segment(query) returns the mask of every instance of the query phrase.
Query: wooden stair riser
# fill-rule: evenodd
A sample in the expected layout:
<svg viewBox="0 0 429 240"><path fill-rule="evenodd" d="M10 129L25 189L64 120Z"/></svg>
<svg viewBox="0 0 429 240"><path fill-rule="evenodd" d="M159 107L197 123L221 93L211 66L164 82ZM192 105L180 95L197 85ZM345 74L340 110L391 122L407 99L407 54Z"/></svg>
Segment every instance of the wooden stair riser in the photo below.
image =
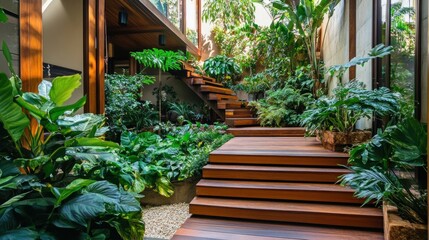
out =
<svg viewBox="0 0 429 240"><path fill-rule="evenodd" d="M273 165L296 166L309 166L332 167L337 167L340 165L347 165L348 158L322 157L290 156L259 155L260 156L255 155L221 154L212 153L209 157L209 163L226 164L238 164L261 165Z"/></svg>
<svg viewBox="0 0 429 240"><path fill-rule="evenodd" d="M202 78L188 78L187 81L192 85L208 85L220 87L223 87L223 84L215 82L205 80Z"/></svg>
<svg viewBox="0 0 429 240"><path fill-rule="evenodd" d="M353 193L349 192L333 192L309 190L301 189L303 190L292 190L270 189L254 189L237 188L219 187L201 186L197 186L197 196L225 197L249 199L285 200L315 202L341 203L356 204L362 205L364 200L353 197Z"/></svg>
<svg viewBox="0 0 429 240"><path fill-rule="evenodd" d="M349 227L372 228L380 229L383 228L383 217L381 216L350 215L346 214L339 215L339 214L292 211L285 211L264 209L262 210L216 206L211 206L197 205L190 203L190 213L196 215L235 218L257 220L274 221L300 223L325 225Z"/></svg>
<svg viewBox="0 0 429 240"><path fill-rule="evenodd" d="M241 170L211 169L203 168L203 178L214 179L230 179L251 180L274 181L306 182L325 183L333 183L337 182L340 175L338 172L333 172L325 171L325 169L322 169L318 172L312 172L292 171L294 170L286 171L258 171L256 166L255 170Z"/></svg>
<svg viewBox="0 0 429 240"><path fill-rule="evenodd" d="M256 118L226 118L225 121L226 124L231 127L246 126L255 126L259 124L259 120Z"/></svg>
<svg viewBox="0 0 429 240"><path fill-rule="evenodd" d="M227 129L227 133L233 134L236 137L304 137L305 132L305 128L301 128L297 127L293 128L273 128L253 127L250 127L246 128L231 128ZM226 111L225 114L226 117L230 117L230 115L228 111Z"/></svg>
<svg viewBox="0 0 429 240"><path fill-rule="evenodd" d="M252 118L254 116L253 112L249 109L226 109L225 114L226 118Z"/></svg>

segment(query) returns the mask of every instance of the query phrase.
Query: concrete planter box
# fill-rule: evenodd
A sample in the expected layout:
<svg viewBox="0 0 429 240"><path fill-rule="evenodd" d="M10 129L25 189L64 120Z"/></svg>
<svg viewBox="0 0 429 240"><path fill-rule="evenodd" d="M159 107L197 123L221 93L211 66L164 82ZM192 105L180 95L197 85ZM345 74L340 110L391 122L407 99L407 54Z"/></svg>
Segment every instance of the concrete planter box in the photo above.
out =
<svg viewBox="0 0 429 240"><path fill-rule="evenodd" d="M317 133L317 138L322 144L324 148L333 151L339 152L343 152L345 147L350 147L350 146L368 141L372 137L372 133L369 131L360 131L352 132L348 134L342 132L325 131Z"/></svg>
<svg viewBox="0 0 429 240"><path fill-rule="evenodd" d="M141 200L141 204L154 206L174 204L177 203L184 203L184 202L188 203L195 197L196 193L196 185L199 179L189 179L179 182L173 182L174 190L174 194L169 198L163 196L159 194L151 189L147 189L141 193L145 196Z"/></svg>
<svg viewBox="0 0 429 240"><path fill-rule="evenodd" d="M384 239L387 240L427 240L428 238L427 226L422 224L416 224L402 219L397 213L396 207L391 206L383 202L384 229Z"/></svg>

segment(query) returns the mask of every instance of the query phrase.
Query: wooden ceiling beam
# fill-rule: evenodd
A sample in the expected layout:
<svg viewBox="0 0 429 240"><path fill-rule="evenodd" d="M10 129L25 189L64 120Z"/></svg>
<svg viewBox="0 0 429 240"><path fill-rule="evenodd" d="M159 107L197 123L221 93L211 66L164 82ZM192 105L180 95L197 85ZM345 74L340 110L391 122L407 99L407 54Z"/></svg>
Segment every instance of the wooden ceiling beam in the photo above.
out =
<svg viewBox="0 0 429 240"><path fill-rule="evenodd" d="M108 31L108 35L121 35L138 34L149 33L164 32L166 29L164 27L160 26L147 25L147 26L130 27L110 28Z"/></svg>

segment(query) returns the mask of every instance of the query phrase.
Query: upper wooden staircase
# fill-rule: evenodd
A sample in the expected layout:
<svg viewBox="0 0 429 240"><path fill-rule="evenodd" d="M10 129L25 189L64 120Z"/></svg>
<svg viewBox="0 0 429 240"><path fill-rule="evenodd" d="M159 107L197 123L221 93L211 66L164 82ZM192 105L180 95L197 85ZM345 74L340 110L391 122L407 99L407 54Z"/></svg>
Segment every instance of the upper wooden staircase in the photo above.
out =
<svg viewBox="0 0 429 240"><path fill-rule="evenodd" d="M216 82L216 79L210 77L197 74L194 68L185 63L183 68L185 72L184 82L189 86L191 90L199 96L213 111L218 119L225 122L229 126L233 127L242 126L254 126L258 125L258 121L249 107L247 107L247 101L239 100L234 91L226 87L221 83Z"/></svg>
<svg viewBox="0 0 429 240"><path fill-rule="evenodd" d="M261 137L261 128L255 128L256 137L249 136L253 131L248 129L245 137L235 137L220 148L210 154L209 164L203 168L203 178L197 185L197 195L190 204L191 219L178 231L173 239L185 239L184 236L193 236L189 239L207 239L203 236L212 236L208 239L382 239L383 218L381 210L370 205L361 208L363 201L354 197L352 189L335 184L339 176L349 172L343 165L347 164L348 154L331 152L322 148L320 143L313 138L295 137L272 137L268 135ZM284 130L276 132L279 136L297 135L301 129ZM203 232L198 222L209 222L216 227L207 227ZM244 232L239 229L250 229L249 225L255 227L260 232ZM241 226L237 229L231 230L228 225ZM272 231L279 231L277 235L272 235ZM301 229L294 233L294 228ZM278 222L283 224L273 224Z"/></svg>

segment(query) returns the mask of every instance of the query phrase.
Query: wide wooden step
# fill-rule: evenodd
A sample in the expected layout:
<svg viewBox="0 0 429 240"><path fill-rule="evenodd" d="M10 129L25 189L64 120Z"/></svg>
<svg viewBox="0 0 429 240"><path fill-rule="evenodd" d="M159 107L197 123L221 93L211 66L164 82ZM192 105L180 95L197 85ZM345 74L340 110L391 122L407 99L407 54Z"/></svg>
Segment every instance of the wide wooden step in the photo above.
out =
<svg viewBox="0 0 429 240"><path fill-rule="evenodd" d="M246 126L254 126L259 124L259 120L256 118L251 117L247 118L226 118L225 120L225 124L231 127Z"/></svg>
<svg viewBox="0 0 429 240"><path fill-rule="evenodd" d="M225 114L226 118L249 118L253 117L254 114L253 114L252 110L246 108L244 109L227 109L225 110Z"/></svg>
<svg viewBox="0 0 429 240"><path fill-rule="evenodd" d="M245 107L246 106L245 103L242 102L237 100L222 100L217 102L217 108L220 109L240 109Z"/></svg>
<svg viewBox="0 0 429 240"><path fill-rule="evenodd" d="M315 138L293 137L235 137L210 154L210 163L236 164L275 165L302 166L309 166L336 167L339 165L347 165L348 154L344 153L332 152L321 147L321 144Z"/></svg>
<svg viewBox="0 0 429 240"><path fill-rule="evenodd" d="M274 182L248 181L230 180L220 180L202 179L197 185L197 196L228 197L239 198L262 199L288 200L299 201L324 202L362 204L364 200L353 197L354 190L349 188L334 184L306 183Z"/></svg>
<svg viewBox="0 0 429 240"><path fill-rule="evenodd" d="M332 227L309 225L301 225L290 223L271 223L259 221L254 221L234 219L224 219L193 216L186 221L171 240L227 240L233 240L237 239L250 240L286 240L290 239L311 240L384 240L383 232L379 231L367 229L351 229Z"/></svg>
<svg viewBox="0 0 429 240"><path fill-rule="evenodd" d="M187 78L187 82L188 80L189 84L194 85L210 85L214 86L223 87L223 84L221 83L214 82L205 80L202 78Z"/></svg>
<svg viewBox="0 0 429 240"><path fill-rule="evenodd" d="M227 132L237 137L304 137L305 132L305 128L299 127L272 128L266 127L243 127L241 128L231 128L227 129ZM227 110L225 114L227 118L228 116L229 118L230 114Z"/></svg>
<svg viewBox="0 0 429 240"><path fill-rule="evenodd" d="M212 101L216 101L229 100L238 100L238 97L235 95L228 95L212 93L209 93L208 95L208 99Z"/></svg>
<svg viewBox="0 0 429 240"><path fill-rule="evenodd" d="M309 203L284 202L253 200L248 200L220 198L195 197L190 204L190 214L216 217L222 217L259 220L314 224L354 227L371 228L379 229L383 228L383 215L381 210L375 208L344 205Z"/></svg>
<svg viewBox="0 0 429 240"><path fill-rule="evenodd" d="M208 164L203 169L203 178L214 179L230 179L251 180L274 181L306 182L321 183L333 183L337 182L339 176L351 172L347 169L343 168L321 168L299 167L262 166L235 165Z"/></svg>
<svg viewBox="0 0 429 240"><path fill-rule="evenodd" d="M235 93L231 89L219 87L206 85L202 85L200 86L200 90L201 92L214 93L219 93L227 95L232 95Z"/></svg>

